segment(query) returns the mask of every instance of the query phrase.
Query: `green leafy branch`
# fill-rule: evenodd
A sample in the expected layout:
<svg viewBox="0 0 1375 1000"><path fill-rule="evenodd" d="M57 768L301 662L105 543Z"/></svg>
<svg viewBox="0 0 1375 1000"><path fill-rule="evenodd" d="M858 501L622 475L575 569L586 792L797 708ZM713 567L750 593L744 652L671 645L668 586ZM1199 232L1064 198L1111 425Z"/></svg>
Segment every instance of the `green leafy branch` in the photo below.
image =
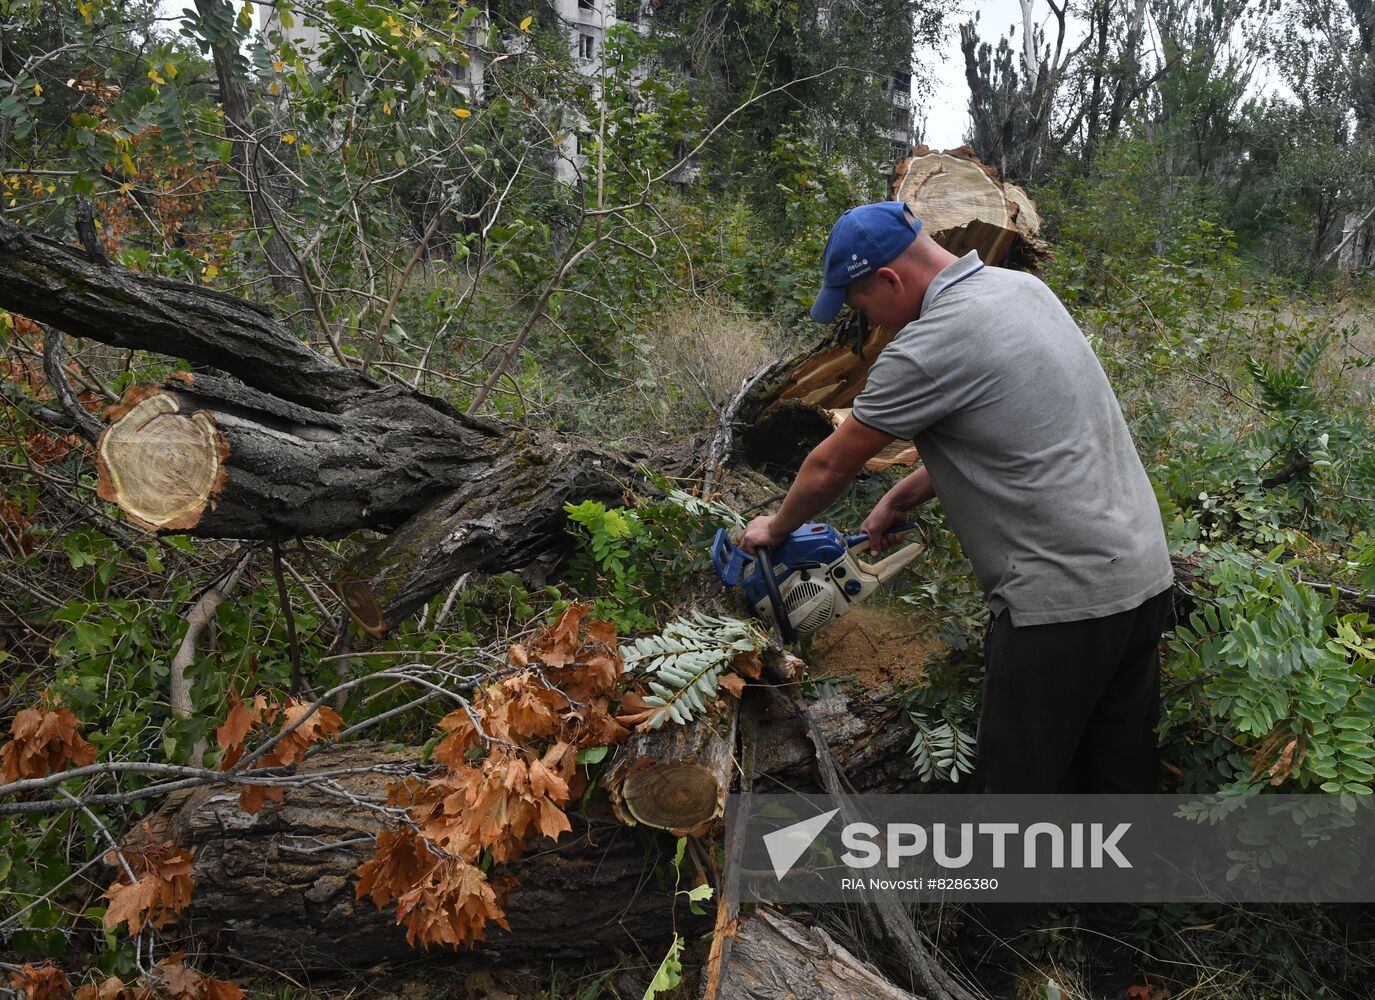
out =
<svg viewBox="0 0 1375 1000"><path fill-rule="evenodd" d="M658 710L647 719L651 728L658 729L667 718L679 724L690 722L695 713L704 710L706 701L716 697L722 673L742 654L757 655L765 644L765 637L751 624L735 618L710 616L694 610L690 618L680 618L668 624L659 634L640 638L620 648L628 671L637 669L649 677L648 683L652 694L643 700Z"/></svg>

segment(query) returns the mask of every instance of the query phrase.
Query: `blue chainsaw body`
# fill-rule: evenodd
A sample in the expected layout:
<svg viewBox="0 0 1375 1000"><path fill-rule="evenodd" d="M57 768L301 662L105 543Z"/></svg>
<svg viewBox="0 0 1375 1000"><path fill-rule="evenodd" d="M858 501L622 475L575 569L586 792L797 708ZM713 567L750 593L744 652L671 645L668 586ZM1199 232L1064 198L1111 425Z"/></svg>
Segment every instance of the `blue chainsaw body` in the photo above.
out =
<svg viewBox="0 0 1375 1000"><path fill-rule="evenodd" d="M782 544L760 551L760 559L748 555L734 544L725 528L718 531L710 553L720 579L728 586L741 585L751 606L764 618L772 619L789 642L795 634L806 634L843 615L913 560L925 547L916 541L873 565L859 560L852 550L868 542L868 533L846 535L825 523L806 523L794 531ZM911 523L892 526L889 531L895 534L915 528Z"/></svg>
<svg viewBox="0 0 1375 1000"><path fill-rule="evenodd" d="M773 548L771 552L775 580L783 581L796 572L806 569L825 570L844 559L850 548L867 540L867 534L847 536L826 523L807 523L795 530L784 543ZM718 531L711 551L713 562L722 581L729 586L741 585L752 606L767 598L768 594L758 561L733 544L725 528Z"/></svg>

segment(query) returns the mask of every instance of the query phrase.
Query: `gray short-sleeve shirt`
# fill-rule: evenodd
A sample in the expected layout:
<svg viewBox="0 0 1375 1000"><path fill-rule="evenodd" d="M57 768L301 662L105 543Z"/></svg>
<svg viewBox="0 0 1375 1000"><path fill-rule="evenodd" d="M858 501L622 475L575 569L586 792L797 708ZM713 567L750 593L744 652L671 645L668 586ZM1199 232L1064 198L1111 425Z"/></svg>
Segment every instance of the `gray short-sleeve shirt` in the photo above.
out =
<svg viewBox="0 0 1375 1000"><path fill-rule="evenodd" d="M972 564L995 615L1007 608L1015 626L1100 617L1130 609L1169 586L1174 580L1158 504L1108 380L1085 337L1056 296L1034 275L982 265L973 250L940 272L926 292L919 318L902 329L875 361L852 412L856 420L895 437L914 440L955 533Z"/></svg>

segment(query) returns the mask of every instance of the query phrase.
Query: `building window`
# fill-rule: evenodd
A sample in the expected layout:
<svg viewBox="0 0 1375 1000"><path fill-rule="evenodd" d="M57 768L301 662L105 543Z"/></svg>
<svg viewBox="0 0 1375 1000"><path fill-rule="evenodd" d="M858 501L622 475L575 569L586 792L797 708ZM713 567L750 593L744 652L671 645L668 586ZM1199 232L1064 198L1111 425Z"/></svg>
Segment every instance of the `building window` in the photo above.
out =
<svg viewBox="0 0 1375 1000"><path fill-rule="evenodd" d="M596 5L595 0L578 0L578 9L584 11L596 11Z"/></svg>
<svg viewBox="0 0 1375 1000"><path fill-rule="evenodd" d="M592 60L594 57L594 51L595 41L593 36L583 33L579 33L578 40L578 58L585 60Z"/></svg>
<svg viewBox="0 0 1375 1000"><path fill-rule="evenodd" d="M895 72L892 77L891 84L891 88L895 92L907 95L911 93L911 74L906 72Z"/></svg>

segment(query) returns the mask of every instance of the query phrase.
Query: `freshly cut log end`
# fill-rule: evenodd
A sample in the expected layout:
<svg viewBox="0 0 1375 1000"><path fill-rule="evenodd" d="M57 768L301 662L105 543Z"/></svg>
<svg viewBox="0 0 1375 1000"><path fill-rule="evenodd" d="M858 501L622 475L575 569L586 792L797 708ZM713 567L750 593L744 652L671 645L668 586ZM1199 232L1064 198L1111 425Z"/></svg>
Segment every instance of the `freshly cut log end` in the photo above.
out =
<svg viewBox="0 0 1375 1000"><path fill-rule="evenodd" d="M919 452L911 442L898 438L865 463L866 472L880 472L895 466L911 467L916 465L920 460ZM851 408L830 409L829 415L834 427L839 428L851 414Z"/></svg>
<svg viewBox="0 0 1375 1000"><path fill-rule="evenodd" d="M696 763L667 761L662 762L642 758L631 766L620 787L621 807L639 823L650 827L686 833L700 829L704 830L721 814L721 786L714 771Z"/></svg>
<svg viewBox="0 0 1375 1000"><path fill-rule="evenodd" d="M976 248L985 264L1000 264L1010 257L1021 263L1034 264L1049 248L1039 239L1040 217L1034 203L1022 188L1004 182L967 147L937 152L921 146L894 167L893 198L905 202L923 223L924 229L948 250L959 255Z"/></svg>
<svg viewBox="0 0 1375 1000"><path fill-rule="evenodd" d="M659 729L637 734L619 749L617 759L602 781L616 817L628 826L638 824L667 831L676 836L704 836L712 830L723 816L733 773L736 728L739 705L738 699L723 694L692 722L685 725L667 723Z"/></svg>
<svg viewBox="0 0 1375 1000"><path fill-rule="evenodd" d="M227 475L224 463L230 453L227 440L219 433L212 415L202 410L184 414L176 397L146 385L130 392L121 407L114 408L108 416L112 421L102 433L97 445L100 497L117 504L133 522L154 530L184 530L194 527L224 487Z"/></svg>
<svg viewBox="0 0 1375 1000"><path fill-rule="evenodd" d="M388 626L385 615L369 582L348 570L341 571L336 587L337 594L344 604L351 618L367 633L377 638L384 637L388 630Z"/></svg>

